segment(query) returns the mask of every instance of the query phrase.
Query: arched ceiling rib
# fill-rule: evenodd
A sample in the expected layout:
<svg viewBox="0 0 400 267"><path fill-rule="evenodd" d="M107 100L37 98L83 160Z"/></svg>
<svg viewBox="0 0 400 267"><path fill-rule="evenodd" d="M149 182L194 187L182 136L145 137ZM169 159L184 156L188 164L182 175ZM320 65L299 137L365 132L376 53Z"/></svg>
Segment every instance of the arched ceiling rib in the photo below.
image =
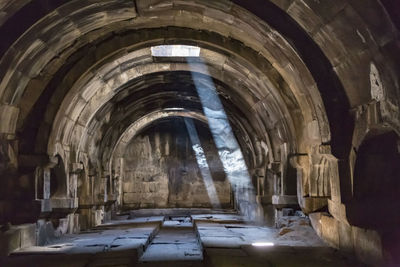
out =
<svg viewBox="0 0 400 267"><path fill-rule="evenodd" d="M166 85L167 80L161 76L148 80L141 78L152 73L156 73L162 70L175 70L172 74L178 70L189 71L186 77L177 75L176 80L185 81L186 85L192 83L191 71L197 71L188 68L188 64L169 62L155 63L150 60L149 66L141 66L133 64L133 58L128 56L124 59L129 62L141 71L139 76L137 70L129 69L124 72L116 72L111 68L107 66L102 68L105 72L101 70L92 79L90 83L83 83L84 87L80 94L73 94L74 88L71 89L71 95L73 98L63 102L69 105L60 109L61 111L73 109L77 111L63 112L59 112L54 128L59 129L51 139L52 141L51 146L58 142L65 145L69 145L76 148L77 144L74 145L70 140L81 140L74 134L76 129L80 132L85 132L84 128L89 129L93 132L99 128L103 129L101 133L106 131L100 125L95 128L91 127L93 119L105 117L106 112L102 111L100 116L95 114L96 110L110 102L114 103L120 99L131 105L141 109L141 112L146 112L146 107L150 105L138 102L136 105L133 99L144 101L149 97L165 94L161 88L157 90L149 90L152 83L157 82ZM220 92L225 96L234 99L236 103L230 106L241 106L242 113L250 118L255 116L251 113L257 113L257 109L254 109L254 105L259 101L267 99L263 107L272 105L274 108L270 109L270 119L266 121L264 126L258 125L256 127L265 127L257 131L260 135L267 130L273 130L274 127L281 127L281 137L286 136L288 140L291 133L287 132L287 127L278 126L281 123L286 123L287 118L282 117L283 111L279 111L279 106L273 98L272 93L266 96L252 96L252 90L255 86L254 81L249 83L238 82L246 80L246 76L240 79L240 64L236 72L232 70L223 72L217 70L224 66L219 66L207 65L211 75L218 79L222 79L224 83L234 87L227 89L221 89ZM112 79L119 81L122 75L125 81L129 81L136 77L137 86L143 90L139 91L118 88L120 83L115 83ZM203 50L203 57L206 61L210 57L214 57L218 55L209 51ZM147 60L143 60L144 54L140 49L137 54L142 62L147 62ZM120 58L117 64L109 64L112 66L117 66L124 65L124 61ZM256 89L262 92L268 92L269 88L264 86ZM109 84L118 87L114 88L99 86L99 83L103 84ZM227 63L227 60L220 56L221 61ZM104 77L108 77L111 81L103 81ZM216 85L217 89L222 88L217 81ZM128 97L129 93L134 97L131 101ZM263 83L255 81L255 84L260 86ZM261 123L260 119L257 120L253 123ZM86 101L78 101L73 99L82 99ZM61 153L61 151L57 151L49 153ZM243 69L246 74L249 70ZM77 85L83 85L79 81ZM176 99L179 95L173 95ZM82 117L80 114L87 114ZM87 97L92 94L92 98ZM114 94L117 98L113 99ZM111 74L115 74L114 78ZM96 88L104 88L99 90Z"/></svg>
<svg viewBox="0 0 400 267"><path fill-rule="evenodd" d="M113 164L114 160L117 160L124 155L126 148L134 137L138 134L145 128L154 123L165 118L177 117L192 118L207 124L207 119L204 115L199 112L195 112L183 109L182 110L172 109L164 109L149 113L142 117L137 120L124 130L123 134L119 138L111 148L109 154L111 159L105 161ZM112 170L113 166L110 166L110 170Z"/></svg>
<svg viewBox="0 0 400 267"><path fill-rule="evenodd" d="M288 79L291 86L292 91L295 92L297 98L302 99L304 109L302 109L303 115L309 116L309 121L317 117L321 117L321 115L311 115L322 110L319 108L314 108L314 111L305 111L313 107L312 102L318 102L316 101L310 101L306 98L315 98L319 94L312 94L308 93L310 89L315 91L316 87L313 83L312 79L306 79L307 75L310 78L310 74L297 56L295 51L291 49L288 43L278 35L278 33L270 30L267 25L265 25L261 22L254 23L253 21L251 26L243 21L240 21L240 17L244 17L243 11L237 8L232 7L231 12L237 12L239 16L234 19L240 27L229 28L234 24L234 21L227 21L219 19L215 14L208 14L207 17L214 23L209 23L203 18L201 23L195 26L199 28L204 27L209 27L209 24L215 24L214 29L215 31L225 35L228 34L242 41L242 43L246 45L241 50L245 50L247 46L251 47L257 51L262 51L261 54L272 62L273 66L277 68L281 73L285 74L283 78ZM159 20L155 21L150 18L144 17L131 22L131 28L140 27L143 25L154 27L158 24L172 24L170 19L166 23L167 17L170 18L170 13L163 21L163 13L160 13ZM102 44L96 47L99 51L104 47L115 49L115 44L124 42L124 39L119 35L122 31L116 32L114 27L114 35L107 35L112 42L111 42L106 46ZM186 7L177 5L170 11L177 18L172 21L176 25L181 24L186 16L196 17L195 12L191 10L188 14L184 15L179 14L177 10ZM20 84L15 87L18 88L24 88L24 84L33 85L22 78ZM14 96L21 95L25 99L31 99L33 96L26 93L22 94L14 94ZM245 31L245 29L251 29L248 27L256 27L258 31ZM22 111L21 112L23 119L23 114L28 112L30 110ZM70 50L61 56L63 57L71 52ZM95 33L101 36L101 30ZM24 107L29 107L29 103L25 103ZM112 31L112 24L107 29ZM13 97L12 101L16 101L17 97ZM32 88L25 91L27 92L31 92ZM99 56L97 51L94 57ZM287 54L287 56L283 56L282 52ZM250 76L255 75L252 73L247 74ZM286 46L286 51L281 49ZM18 75L18 71L12 75ZM75 48L80 46L76 43ZM177 34L178 32L174 32L176 38ZM245 20L249 20L247 16ZM43 19L40 23L44 23ZM249 36L249 34L253 34L253 36ZM44 61L40 63L44 65ZM127 37L132 37L134 34ZM238 53L244 52L243 51L239 51ZM103 37L104 40L108 39ZM34 57L32 61L35 61ZM287 59L284 61L281 59ZM304 69L301 72L300 69Z"/></svg>
<svg viewBox="0 0 400 267"><path fill-rule="evenodd" d="M110 153L115 146L118 139L130 126L134 122L140 117L159 109L183 108L188 112L194 112L202 115L202 107L197 95L196 88L194 87L190 72L165 72L144 76L146 83L137 83L138 88L131 90L130 95L126 95L120 103L115 99L119 99L117 94L111 102L116 103L113 105L105 105L103 109L97 113L109 115L95 116L101 118L108 118L96 122L97 126L88 128L101 134L98 138L101 141L97 151L92 155L101 155L105 164L110 157ZM218 92L231 91L232 99L223 99L224 106L234 128L240 132L241 138L248 138L249 134L262 136L265 130L261 125L257 125L253 120L248 103L242 101L238 103L242 99L234 94L233 89L227 88L227 85L221 85L219 81L215 81ZM91 142L86 144L80 143L79 150L83 152L88 151L87 147L94 147L97 139L97 138L83 138L86 140L91 140ZM129 85L135 88L135 84ZM120 92L124 94L127 90ZM162 78L152 78L153 76ZM170 79L175 80L175 82L170 81ZM102 129L98 132L96 129Z"/></svg>
<svg viewBox="0 0 400 267"><path fill-rule="evenodd" d="M0 91L3 103L16 105L20 108L19 129L24 128L27 114L31 113L32 109L46 87L70 89L80 76L96 64L100 65L120 49L137 49L148 44L138 42L139 38L150 41L159 39L159 43L183 40L204 43L223 42L223 46L228 46L227 50L251 60L252 56L247 50L252 51L265 60L258 59L254 62L269 62L276 71L275 81L283 79L291 90L276 92L285 100L285 92L291 92L299 105L301 114L305 118L304 124L317 125L323 143L329 143L330 137L324 104L327 108L331 128L335 129L335 147L340 147L342 143L347 143L351 133L342 131L353 127L332 127L344 119L349 125L353 123L348 114L348 108L370 100L369 90L357 90L369 84L364 84L369 71L359 71L362 84L348 76L354 74L354 67L360 62L375 60L379 68L383 68L383 59L376 56L372 58L370 52L391 41L395 31L373 32L368 37L368 26L373 22L360 15L361 10L360 5L339 3L338 8L325 10L326 14L322 14L318 4L307 1L274 1L281 9L267 1L240 1L204 1L192 2L170 1L109 1L94 3L88 1L71 1L62 6L62 1L47 6L41 14L42 18L31 18L27 21L38 21L30 28L26 27L23 35L16 33L18 37L4 55L0 63L1 76ZM57 72L67 65L73 67L75 62L81 63L74 73L70 71L61 83L52 83ZM345 22L352 19L359 25L357 34L346 32ZM78 53L91 55L84 61L79 61ZM170 26L161 35L156 28ZM305 23L303 14L308 14L313 19ZM354 45L350 50L345 47L349 39ZM235 47L228 47L236 41L242 44ZM188 26L188 20L194 29L181 29ZM386 16L384 25L391 25ZM324 101L323 104L317 89L317 85ZM388 87L396 83L385 82ZM398 79L393 76L383 80ZM36 5L41 5L45 2L37 1ZM250 78L253 74L250 70L247 74ZM3 24L0 31L8 28ZM388 89L389 94L397 90ZM20 10L25 10L32 2ZM165 32L170 32L171 40ZM150 29L146 34L144 28ZM15 15L20 16L18 10ZM271 71L267 75L274 75ZM213 40L217 36L218 41Z"/></svg>
<svg viewBox="0 0 400 267"><path fill-rule="evenodd" d="M400 133L400 80L400 34L392 23L397 21L394 10L384 10L395 0L214 0L100 0L5 0L0 3L0 100L0 132L1 158L6 158L5 164L0 164L0 176L12 174L6 182L28 171L47 163L48 155L60 154L67 180L75 162L82 161L87 169L97 168L96 178L102 174L136 131L163 116L191 116L204 119L201 103L195 94L195 85L213 80L234 131L238 131L242 148L248 146L253 160L260 155L260 141L266 142L274 155L268 169L281 174L281 194L298 194L299 203L305 212L319 212L312 217L316 229L332 228L338 238L324 237L339 247L343 245L368 254L372 250L377 251L374 244L365 249L356 244L371 239L370 231L360 231L349 224L347 212L354 195L353 176L358 147L371 129L393 128ZM200 63L189 66L182 60L151 57L150 46L162 44L186 44L200 46L206 69ZM341 241L342 228L358 235L344 245ZM326 205L332 218L319 213ZM23 158L41 160L25 165ZM287 168L289 163L296 168L296 175ZM230 135L220 134L231 141ZM256 163L252 171L259 171ZM326 231L318 231L324 236Z"/></svg>

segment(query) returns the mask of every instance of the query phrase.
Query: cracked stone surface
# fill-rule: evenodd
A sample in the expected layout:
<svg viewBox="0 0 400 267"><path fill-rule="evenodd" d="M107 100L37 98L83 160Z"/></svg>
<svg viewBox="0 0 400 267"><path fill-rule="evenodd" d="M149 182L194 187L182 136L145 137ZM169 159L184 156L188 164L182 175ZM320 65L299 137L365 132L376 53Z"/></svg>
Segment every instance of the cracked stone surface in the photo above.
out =
<svg viewBox="0 0 400 267"><path fill-rule="evenodd" d="M128 225L125 220L119 223L113 222L93 230L73 235L66 235L56 241L44 246L34 246L19 250L14 252L6 261L7 266L29 266L27 264L32 261L33 266L54 266L54 261L60 261L58 266L115 266L113 265L131 266L142 253L144 248L157 230L160 224L157 218L142 218L130 221Z"/></svg>
<svg viewBox="0 0 400 267"><path fill-rule="evenodd" d="M129 219L125 217L102 225L84 233L64 236L56 241L44 246L33 246L14 252L2 266L54 266L54 261L59 266L195 266L298 266L332 266L357 267L362 266L350 256L341 253L322 242L314 232L308 232L312 229L307 218L295 216L285 216L280 222L280 228L273 228L247 224L241 216L232 214L213 214L152 216ZM251 244L255 242L272 242L275 246L263 247L255 247Z"/></svg>
<svg viewBox="0 0 400 267"><path fill-rule="evenodd" d="M202 242L204 247L222 247L239 248L257 242L271 242L278 246L318 247L328 247L318 236L312 228L308 219L295 216L289 216L285 217L280 224L280 228L274 228L257 226L246 224L240 216L228 215L199 215L193 216Z"/></svg>
<svg viewBox="0 0 400 267"><path fill-rule="evenodd" d="M42 250L53 255L78 255L81 263L90 257L80 257L79 250L89 255L113 254L116 249L137 245L136 238L123 238L116 231L134 229L153 222L139 219L108 223L114 214L140 208L197 208L236 209L258 223L275 226L284 208L301 209L310 219L315 232L332 247L351 252L367 263L400 265L400 214L392 211L400 209L400 148L400 0L190 0L0 0L0 257L29 250ZM258 237L269 238L279 245L322 248L307 222L290 218L275 231L248 224L239 218L216 218L195 218L204 245L232 246L240 250ZM91 245L93 232L74 237L69 235L97 227L103 237ZM162 56L154 53L161 45L172 53ZM198 138L185 134L185 126L198 132ZM177 50L189 44L197 54ZM65 243L54 243L55 239L66 234ZM167 222L163 229L177 227L177 223ZM109 264L104 258L90 265ZM273 260L265 259L265 265L274 264ZM56 262L66 265L70 258ZM182 122L194 121L194 127ZM33 249L34 244L47 246ZM120 265L127 264L122 256Z"/></svg>
<svg viewBox="0 0 400 267"><path fill-rule="evenodd" d="M146 250L142 257L140 259L141 262L158 261L201 261L203 258L203 253L192 222L190 217L175 217L168 221L164 221L162 227Z"/></svg>

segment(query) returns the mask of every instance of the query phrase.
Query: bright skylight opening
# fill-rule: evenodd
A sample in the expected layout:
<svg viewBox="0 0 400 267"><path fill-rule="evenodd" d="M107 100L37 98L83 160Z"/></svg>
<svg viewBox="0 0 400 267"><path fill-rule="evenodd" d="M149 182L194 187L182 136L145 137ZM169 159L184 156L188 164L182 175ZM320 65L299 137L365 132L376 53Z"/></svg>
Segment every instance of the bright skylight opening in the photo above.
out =
<svg viewBox="0 0 400 267"><path fill-rule="evenodd" d="M151 47L151 50L152 56L157 57L199 57L200 53L200 47L184 45L162 45L158 46L155 46Z"/></svg>
<svg viewBox="0 0 400 267"><path fill-rule="evenodd" d="M274 243L270 242L256 242L251 244L253 245L251 246L260 247L267 247L274 246Z"/></svg>

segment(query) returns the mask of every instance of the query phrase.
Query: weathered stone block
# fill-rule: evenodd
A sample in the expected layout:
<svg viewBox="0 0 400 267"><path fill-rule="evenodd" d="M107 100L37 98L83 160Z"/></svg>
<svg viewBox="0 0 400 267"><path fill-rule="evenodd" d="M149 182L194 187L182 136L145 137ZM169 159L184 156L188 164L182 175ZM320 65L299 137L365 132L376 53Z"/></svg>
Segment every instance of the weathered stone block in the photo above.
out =
<svg viewBox="0 0 400 267"><path fill-rule="evenodd" d="M36 224L26 224L22 225L19 225L18 228L20 231L20 241L21 239L20 247L23 248L24 248L37 245L36 244Z"/></svg>
<svg viewBox="0 0 400 267"><path fill-rule="evenodd" d="M314 213L310 213L309 216L311 224L313 228L316 232L318 235L318 236L322 237L322 228L321 221L322 213L318 212Z"/></svg>
<svg viewBox="0 0 400 267"><path fill-rule="evenodd" d="M53 225L50 221L46 221L43 219L37 221L37 245L40 246L48 244L51 240L55 238L54 229Z"/></svg>
<svg viewBox="0 0 400 267"><path fill-rule="evenodd" d="M342 250L350 253L354 251L354 247L352 235L352 227L346 223L340 222L338 223L339 239L339 248Z"/></svg>
<svg viewBox="0 0 400 267"><path fill-rule="evenodd" d="M15 106L7 105L0 105L0 133L4 133L11 134L15 133L18 118L19 114L19 108Z"/></svg>
<svg viewBox="0 0 400 267"><path fill-rule="evenodd" d="M64 210L62 209L68 210L72 210L77 208L78 206L78 198L51 198L50 201L52 209L57 209Z"/></svg>
<svg viewBox="0 0 400 267"><path fill-rule="evenodd" d="M140 202L141 198L141 194L139 193L124 193L123 196L123 203L135 203Z"/></svg>
<svg viewBox="0 0 400 267"><path fill-rule="evenodd" d="M310 176L309 182L310 186L309 192L310 196L315 197L329 197L331 193L330 192L330 180L333 178L331 177L337 175L337 163L336 159L331 159L334 157L330 157L324 154L313 153L311 157Z"/></svg>
<svg viewBox="0 0 400 267"><path fill-rule="evenodd" d="M381 3L377 1L371 0L353 0L348 2L358 14L362 15L364 21L368 27L370 32L373 36L374 40L380 45L383 45L394 38L395 32L396 31L386 12L387 12Z"/></svg>
<svg viewBox="0 0 400 267"><path fill-rule="evenodd" d="M69 215L68 216L68 233L71 234L75 234L79 233L80 229L79 218L79 214L71 214Z"/></svg>
<svg viewBox="0 0 400 267"><path fill-rule="evenodd" d="M0 256L8 256L10 252L11 252L20 247L20 230L18 229L12 228L4 232L0 232Z"/></svg>
<svg viewBox="0 0 400 267"><path fill-rule="evenodd" d="M303 2L305 6L307 6L314 14L314 16L318 16L323 23L327 23L342 10L347 5L346 0L337 0L333 2L334 1L324 0L317 1L311 0L294 0L297 2Z"/></svg>
<svg viewBox="0 0 400 267"><path fill-rule="evenodd" d="M290 5L291 5L294 0L271 0L271 2L278 6L280 8L286 11Z"/></svg>
<svg viewBox="0 0 400 267"><path fill-rule="evenodd" d="M287 10L289 15L295 19L307 32L312 33L317 29L323 24L322 19L303 1L294 1Z"/></svg>
<svg viewBox="0 0 400 267"><path fill-rule="evenodd" d="M299 203L302 209L306 214L320 210L325 207L327 206L327 198L313 197L303 197L299 199Z"/></svg>
<svg viewBox="0 0 400 267"><path fill-rule="evenodd" d="M273 195L272 198L272 204L284 207L282 206L298 205L298 200L296 195Z"/></svg>
<svg viewBox="0 0 400 267"><path fill-rule="evenodd" d="M351 105L353 107L364 104L368 103L371 99L370 82L370 64L372 60L371 54L364 50L362 51L358 51L353 54L345 55L345 57L338 65L334 67L334 69L342 83L345 89ZM370 90L357 90L354 88L367 88Z"/></svg>
<svg viewBox="0 0 400 267"><path fill-rule="evenodd" d="M359 258L366 262L373 264L377 266L381 266L383 257L382 246L381 239L378 233L372 230L360 229L362 228L354 227L352 229L352 236L355 252Z"/></svg>
<svg viewBox="0 0 400 267"><path fill-rule="evenodd" d="M153 12L160 11L172 8L173 4L172 0L165 1L167 0L137 0L136 2L137 10L140 15L144 15Z"/></svg>
<svg viewBox="0 0 400 267"><path fill-rule="evenodd" d="M321 234L324 240L332 246L338 248L340 243L339 239L338 222L338 221L333 218L328 216L322 215L320 219L321 227Z"/></svg>
<svg viewBox="0 0 400 267"><path fill-rule="evenodd" d="M320 128L319 124L317 120L313 120L307 124L307 138L311 144L316 143L316 144L321 143Z"/></svg>
<svg viewBox="0 0 400 267"><path fill-rule="evenodd" d="M347 218L346 212L346 208L344 204L332 201L333 200L328 200L328 208L331 215L337 220L343 223L348 224L349 224Z"/></svg>

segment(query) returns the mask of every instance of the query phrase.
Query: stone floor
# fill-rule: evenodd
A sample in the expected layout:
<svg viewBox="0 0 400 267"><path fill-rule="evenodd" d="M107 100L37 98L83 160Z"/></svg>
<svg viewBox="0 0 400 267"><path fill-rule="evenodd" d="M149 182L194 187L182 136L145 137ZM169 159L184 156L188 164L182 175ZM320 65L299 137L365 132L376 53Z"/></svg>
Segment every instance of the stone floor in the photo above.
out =
<svg viewBox="0 0 400 267"><path fill-rule="evenodd" d="M188 217L169 217L168 220L164 221L160 230L154 238L140 259L140 262L172 261L203 261L203 255L201 246L193 225L191 217L187 216Z"/></svg>
<svg viewBox="0 0 400 267"><path fill-rule="evenodd" d="M58 266L148 266L249 266L253 267L262 266L316 266L349 267L366 266L356 262L353 258L325 245L318 237L311 227L307 218L293 216L284 218L279 224L280 228L271 228L248 224L240 216L233 214L219 214L176 215L148 216L130 218L126 217L101 225L90 231L74 235L68 235L56 240L45 246L36 246L16 251L0 262L0 266ZM254 246L263 244L267 246Z"/></svg>

